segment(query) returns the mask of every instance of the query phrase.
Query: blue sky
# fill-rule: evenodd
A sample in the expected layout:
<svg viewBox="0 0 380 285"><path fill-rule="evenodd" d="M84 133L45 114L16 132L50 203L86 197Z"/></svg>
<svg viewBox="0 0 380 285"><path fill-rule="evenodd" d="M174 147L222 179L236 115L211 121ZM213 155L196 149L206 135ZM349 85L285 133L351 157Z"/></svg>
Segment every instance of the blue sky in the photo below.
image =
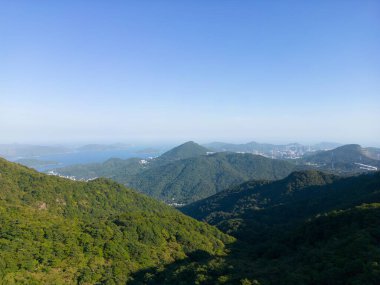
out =
<svg viewBox="0 0 380 285"><path fill-rule="evenodd" d="M380 145L380 1L196 1L2 1L0 12L0 143L17 142L21 143L134 142L179 142L192 139L200 142L219 141L243 142L253 140L264 142L302 142L335 141L343 143L360 143L364 145Z"/></svg>

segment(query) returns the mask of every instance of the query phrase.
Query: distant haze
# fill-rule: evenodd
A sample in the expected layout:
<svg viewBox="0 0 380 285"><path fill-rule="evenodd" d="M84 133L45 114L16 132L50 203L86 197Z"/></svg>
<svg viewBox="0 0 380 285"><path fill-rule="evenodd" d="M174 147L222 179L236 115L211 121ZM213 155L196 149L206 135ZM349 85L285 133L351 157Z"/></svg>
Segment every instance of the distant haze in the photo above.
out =
<svg viewBox="0 0 380 285"><path fill-rule="evenodd" d="M157 1L33 1L4 1L0 13L0 143L110 143L114 142L177 143L192 140L202 143L214 141L241 142L255 141L277 143L316 143L322 141L380 146L380 1Z"/></svg>

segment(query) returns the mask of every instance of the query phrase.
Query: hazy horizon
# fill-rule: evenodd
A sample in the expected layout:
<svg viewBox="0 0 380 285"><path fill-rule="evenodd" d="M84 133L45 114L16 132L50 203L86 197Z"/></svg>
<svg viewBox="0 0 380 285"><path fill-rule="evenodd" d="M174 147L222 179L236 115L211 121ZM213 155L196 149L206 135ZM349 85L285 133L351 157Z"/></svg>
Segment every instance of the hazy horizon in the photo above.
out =
<svg viewBox="0 0 380 285"><path fill-rule="evenodd" d="M0 34L2 41L0 48L0 121L1 143L58 144L115 143L176 144L190 140L202 143L217 141L243 143L251 141L279 144L295 142L309 144L325 141L343 143L356 143L366 146L380 146L380 3L376 1L202 1L161 1L65 1L61 2L29 1L5 1L0 12Z"/></svg>
<svg viewBox="0 0 380 285"><path fill-rule="evenodd" d="M147 148L151 147L164 148L166 149L178 146L187 142L193 141L194 142L201 145L205 145L213 143L217 143L244 144L254 142L262 144L285 145L296 143L306 146L314 146L320 144L334 144L341 145L358 144L364 147L375 147L380 148L380 144L362 144L359 142L346 142L320 141L311 142L289 141L264 141L252 140L242 141L222 140L200 141L189 139L188 140L170 141L171 140L153 141L97 141L75 142L26 142L22 143L18 142L4 143L0 141L0 145L17 145L24 146L22 145L39 146L58 146L71 148L75 148L90 145L102 145L106 146L117 145L119 144L136 148Z"/></svg>

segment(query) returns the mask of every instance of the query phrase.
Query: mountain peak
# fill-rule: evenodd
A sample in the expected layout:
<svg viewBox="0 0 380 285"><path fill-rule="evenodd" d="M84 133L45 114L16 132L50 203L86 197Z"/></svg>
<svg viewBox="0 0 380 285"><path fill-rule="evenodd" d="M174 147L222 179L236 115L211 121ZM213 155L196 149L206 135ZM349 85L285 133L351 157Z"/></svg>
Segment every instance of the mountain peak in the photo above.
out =
<svg viewBox="0 0 380 285"><path fill-rule="evenodd" d="M357 151L361 152L362 151L362 147L358 144L346 144L348 145L344 145L336 148L335 149L334 151Z"/></svg>
<svg viewBox="0 0 380 285"><path fill-rule="evenodd" d="M202 155L206 155L209 150L206 148L198 144L193 141L188 141L166 152L160 156L161 159L172 160L176 160L188 158Z"/></svg>

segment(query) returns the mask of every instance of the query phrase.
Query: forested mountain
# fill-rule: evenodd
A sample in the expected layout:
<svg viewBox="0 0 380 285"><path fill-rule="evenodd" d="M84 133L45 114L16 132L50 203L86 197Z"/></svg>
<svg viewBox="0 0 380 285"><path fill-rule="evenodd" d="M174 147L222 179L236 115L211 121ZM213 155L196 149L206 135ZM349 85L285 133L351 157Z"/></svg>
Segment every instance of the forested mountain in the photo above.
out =
<svg viewBox="0 0 380 285"><path fill-rule="evenodd" d="M204 220L237 237L245 245L238 248L232 247L230 257L232 262L238 258L245 267L247 272L251 272L251 283L246 284L256 284L252 280L257 280L262 284L379 284L380 278L380 203L380 172L355 177L343 178L314 171L294 172L283 180L273 182L263 181L254 181L248 182L182 208L183 212L199 219ZM169 271L176 272L177 268Z"/></svg>
<svg viewBox="0 0 380 285"><path fill-rule="evenodd" d="M174 209L107 179L98 179L88 182L78 182L46 175L16 164L0 159L0 283L5 284L124 284L132 281L133 273L151 267L158 267L191 256L192 252L201 251L213 255L223 255L225 244L232 243L233 239L210 226L187 217Z"/></svg>
<svg viewBox="0 0 380 285"><path fill-rule="evenodd" d="M376 170L380 168L380 150L375 148L363 148L359 145L355 144L346 145L327 151L323 151L307 155L306 155L301 159L305 163L313 164L318 168L326 170L333 171L337 173L354 172L358 172L371 171Z"/></svg>
<svg viewBox="0 0 380 285"><path fill-rule="evenodd" d="M268 179L272 180L282 178L286 176L295 169L295 165L287 161L275 160L256 155L249 154L231 153L223 152L180 160L157 167L148 169L139 173L131 179L128 185L138 190L151 196L168 202L187 203L201 199L212 195L226 188L251 179Z"/></svg>
<svg viewBox="0 0 380 285"><path fill-rule="evenodd" d="M380 258L380 203L370 203L342 210L336 210L318 215L301 223L294 224L287 228L266 227L264 234L258 235L254 241L238 242L230 245L228 255L216 258L203 253L202 259L198 256L179 261L159 269L152 268L138 273L138 279L144 277L148 284L202 284L277 285L315 285L319 284L340 285L375 285L379 284L380 278L379 262ZM271 220L267 220L268 225Z"/></svg>
<svg viewBox="0 0 380 285"><path fill-rule="evenodd" d="M264 222L262 229L266 227L266 221L270 220L269 224L285 224L289 222L293 223L295 219L305 219L322 212L352 207L365 203L370 203L380 201L380 172L371 174L345 178L317 171L301 171L294 172L284 179L276 181L249 181L216 194L206 199L182 207L181 211L198 219L217 225L227 225L229 220L242 221L242 227L249 221L256 223ZM241 229L235 228L237 232Z"/></svg>
<svg viewBox="0 0 380 285"><path fill-rule="evenodd" d="M158 159L165 162L173 161L183 159L200 156L202 155L206 155L210 150L192 141L189 141L174 148L168 151L161 155Z"/></svg>

